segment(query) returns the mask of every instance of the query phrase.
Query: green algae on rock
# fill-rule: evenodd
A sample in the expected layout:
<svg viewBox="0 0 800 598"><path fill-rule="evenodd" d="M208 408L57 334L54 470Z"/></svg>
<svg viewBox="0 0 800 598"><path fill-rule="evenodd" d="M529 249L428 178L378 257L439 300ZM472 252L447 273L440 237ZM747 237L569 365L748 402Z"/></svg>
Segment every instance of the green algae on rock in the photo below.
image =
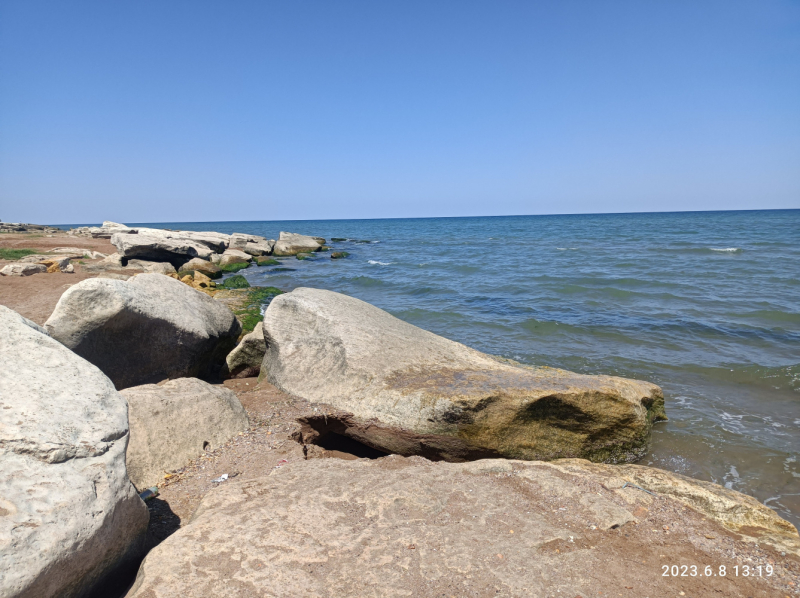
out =
<svg viewBox="0 0 800 598"><path fill-rule="evenodd" d="M342 259L347 257L350 255L349 253L344 251L339 251L341 252L332 252L330 255L331 259Z"/></svg>

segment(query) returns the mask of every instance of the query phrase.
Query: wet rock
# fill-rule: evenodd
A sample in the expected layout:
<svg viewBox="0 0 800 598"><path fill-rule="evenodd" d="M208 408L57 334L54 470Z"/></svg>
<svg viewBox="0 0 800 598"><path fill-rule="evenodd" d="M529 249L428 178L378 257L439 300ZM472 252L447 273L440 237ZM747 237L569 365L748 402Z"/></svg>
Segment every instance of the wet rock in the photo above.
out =
<svg viewBox="0 0 800 598"><path fill-rule="evenodd" d="M262 322L258 322L254 327L252 332L244 336L240 342L226 358L226 366L224 370L225 377L236 378L242 378L258 376L260 371L262 362L266 351L266 344L263 332Z"/></svg>
<svg viewBox="0 0 800 598"><path fill-rule="evenodd" d="M182 467L205 451L216 449L238 433L248 429L248 418L235 393L223 386L214 386L195 378L179 378L160 385L143 385L126 389L120 392L129 401L130 441L127 452L127 466L130 479L139 491L162 482L166 472Z"/></svg>
<svg viewBox="0 0 800 598"><path fill-rule="evenodd" d="M325 403L353 416L346 421L346 434L365 444L385 452L456 461L494 456L527 459L582 457L606 462L632 461L644 455L653 421L665 418L662 390L651 383L608 376L588 376L546 367L527 367L482 353L408 324L361 300L324 290L301 288L275 298L266 311L263 325L268 344L261 374L280 389L316 403Z"/></svg>
<svg viewBox="0 0 800 598"><path fill-rule="evenodd" d="M227 249L222 255L219 264L222 267L240 263L248 263L252 260L252 256L242 251L234 249Z"/></svg>
<svg viewBox="0 0 800 598"><path fill-rule="evenodd" d="M347 252L341 251L342 252L336 251L338 252L332 252L330 255L331 259L343 259L351 255Z"/></svg>
<svg viewBox="0 0 800 598"><path fill-rule="evenodd" d="M104 373L44 333L42 328L0 305L2 380L0 384L0 581L0 595L7 597L77 597L109 586L141 557L149 513L127 477L125 462L128 433L127 404Z"/></svg>
<svg viewBox="0 0 800 598"><path fill-rule="evenodd" d="M140 274L125 282L105 279L86 279L66 290L45 325L51 335L79 355L96 365L120 388L156 382L169 378L188 377L208 378L218 375L242 328L231 311L205 294L197 291L170 277L157 274Z"/></svg>

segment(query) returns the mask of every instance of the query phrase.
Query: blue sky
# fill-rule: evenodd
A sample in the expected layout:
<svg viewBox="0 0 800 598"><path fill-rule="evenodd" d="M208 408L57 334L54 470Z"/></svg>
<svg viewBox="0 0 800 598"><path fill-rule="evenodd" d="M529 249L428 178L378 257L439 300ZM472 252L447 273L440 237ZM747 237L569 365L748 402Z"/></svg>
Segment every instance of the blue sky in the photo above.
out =
<svg viewBox="0 0 800 598"><path fill-rule="evenodd" d="M536 1L530 0L279 1L53 2L2 0L0 4L0 220L41 222L262 220L779 208L800 208L800 4L796 1Z"/></svg>

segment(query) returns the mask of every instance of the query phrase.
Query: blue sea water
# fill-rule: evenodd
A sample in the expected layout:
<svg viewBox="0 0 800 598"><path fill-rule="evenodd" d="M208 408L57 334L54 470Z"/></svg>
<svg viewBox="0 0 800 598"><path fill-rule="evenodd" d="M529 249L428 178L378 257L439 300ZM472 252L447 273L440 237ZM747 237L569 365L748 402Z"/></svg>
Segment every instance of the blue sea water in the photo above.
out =
<svg viewBox="0 0 800 598"><path fill-rule="evenodd" d="M655 426L651 451L641 463L712 481L754 496L797 525L800 516L800 210L763 211L320 221L167 223L149 226L179 229L253 233L275 239L282 230L318 236L348 238L328 245L351 254L344 260L332 260L324 252L312 261L284 258L280 267L252 267L242 272L253 285L271 285L287 290L302 286L325 288L364 299L411 323L483 351L529 363L564 368L583 373L612 374L653 381L664 389L669 422Z"/></svg>

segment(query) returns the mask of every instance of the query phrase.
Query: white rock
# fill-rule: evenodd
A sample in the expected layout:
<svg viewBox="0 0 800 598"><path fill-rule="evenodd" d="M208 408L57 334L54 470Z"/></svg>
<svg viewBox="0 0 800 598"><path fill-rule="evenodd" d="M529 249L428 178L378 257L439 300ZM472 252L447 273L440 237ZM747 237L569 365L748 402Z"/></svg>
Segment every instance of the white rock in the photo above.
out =
<svg viewBox="0 0 800 598"><path fill-rule="evenodd" d="M414 326L358 299L320 289L300 288L274 298L266 311L263 325L267 348L261 372L275 386L315 403L327 403L349 415L340 417L338 426L346 428L345 433L374 448L403 455L417 454L454 461L491 456L528 459L550 459L560 457L581 457L605 461L638 460L646 450L653 421L665 418L661 388L651 383L608 376L588 376L551 368L523 367L477 351ZM326 434L332 418L329 414L324 421L309 420L304 432L313 443L316 434Z"/></svg>
<svg viewBox="0 0 800 598"><path fill-rule="evenodd" d="M0 382L0 595L5 598L38 597L75 597L96 589L106 575L118 574L119 568L132 565L142 552L149 512L127 477L125 462L128 428L126 402L100 370L44 334L41 328L0 305L0 361L4 367Z"/></svg>
<svg viewBox="0 0 800 598"><path fill-rule="evenodd" d="M134 259L128 261L126 268L140 269L147 273L173 274L177 272L174 266L168 262L158 262Z"/></svg>
<svg viewBox="0 0 800 598"><path fill-rule="evenodd" d="M31 263L18 262L5 265L0 271L0 275L9 276L28 276L39 273L44 273L48 270L44 265Z"/></svg>
<svg viewBox="0 0 800 598"><path fill-rule="evenodd" d="M83 357L98 366L120 388L156 382L169 378L193 376L206 377L217 375L242 329L230 309L208 296L170 277L145 273L124 281L94 278L81 281L64 292L45 326L52 336Z"/></svg>
<svg viewBox="0 0 800 598"><path fill-rule="evenodd" d="M187 238L178 238L161 235L152 235L140 233L135 235L121 234L115 234L111 237L111 241L115 246L120 256L131 259L135 258L156 261L184 262L193 257L199 257L207 260L213 252L207 245Z"/></svg>
<svg viewBox="0 0 800 598"><path fill-rule="evenodd" d="M195 378L180 378L161 385L144 385L126 389L120 392L128 401L131 439L127 450L127 468L132 482L140 491L162 481L165 473L182 467L205 451L217 448L239 433L248 430L248 421L246 413L234 392L221 385L214 386Z"/></svg>
<svg viewBox="0 0 800 598"><path fill-rule="evenodd" d="M295 255L302 252L314 252L319 250L324 242L324 239L306 236L293 233L281 232L279 240L275 242L273 249L273 254L277 256L282 256Z"/></svg>

